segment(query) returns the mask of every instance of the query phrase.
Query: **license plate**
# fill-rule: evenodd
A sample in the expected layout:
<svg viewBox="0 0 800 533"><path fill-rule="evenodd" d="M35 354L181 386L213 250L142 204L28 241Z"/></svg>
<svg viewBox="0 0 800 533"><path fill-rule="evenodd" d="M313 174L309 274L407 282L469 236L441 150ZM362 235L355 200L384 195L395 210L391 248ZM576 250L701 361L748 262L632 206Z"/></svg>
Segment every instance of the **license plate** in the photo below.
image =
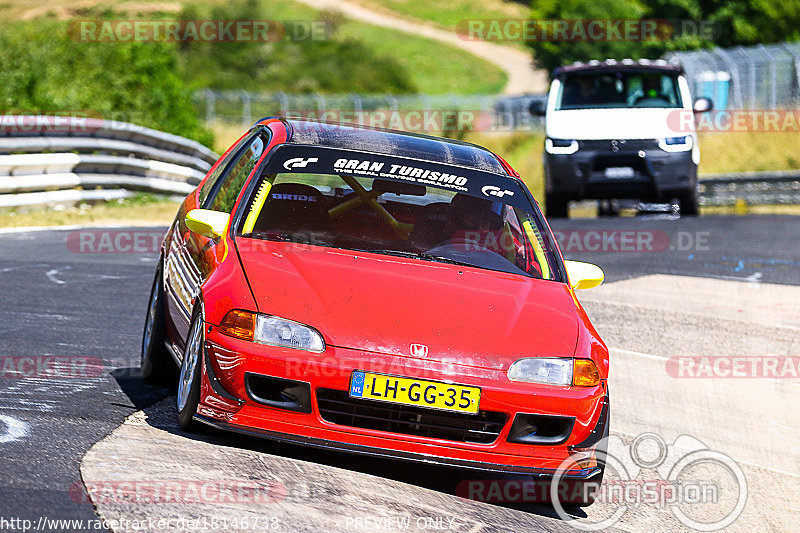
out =
<svg viewBox="0 0 800 533"><path fill-rule="evenodd" d="M610 167L605 169L605 177L615 179L626 178L630 178L634 177L634 172L633 168L629 167Z"/></svg>
<svg viewBox="0 0 800 533"><path fill-rule="evenodd" d="M399 404L417 406L449 411L453 411L474 414L478 414L481 392L480 388L439 382L357 371L352 374L350 388L350 397L367 399Z"/></svg>

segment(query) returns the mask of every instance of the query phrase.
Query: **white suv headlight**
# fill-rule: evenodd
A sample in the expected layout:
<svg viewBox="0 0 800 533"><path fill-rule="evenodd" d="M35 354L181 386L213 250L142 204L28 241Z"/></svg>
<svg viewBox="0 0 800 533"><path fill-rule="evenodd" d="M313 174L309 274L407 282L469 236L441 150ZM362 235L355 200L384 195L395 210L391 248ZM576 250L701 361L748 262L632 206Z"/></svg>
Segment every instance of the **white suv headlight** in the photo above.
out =
<svg viewBox="0 0 800 533"><path fill-rule="evenodd" d="M658 145L663 151L670 152L683 152L691 150L693 146L693 140L691 135L683 136L663 138L658 140Z"/></svg>
<svg viewBox="0 0 800 533"><path fill-rule="evenodd" d="M273 316L257 314L254 341L265 344L304 350L320 353L325 350L325 343L320 333L311 327L289 320Z"/></svg>
<svg viewBox="0 0 800 533"><path fill-rule="evenodd" d="M579 145L577 140L565 140L546 138L545 143L545 151L550 154L561 155L569 155L578 151Z"/></svg>
<svg viewBox="0 0 800 533"><path fill-rule="evenodd" d="M572 385L573 363L572 358L526 358L518 360L512 364L507 373L509 380L516 381L560 385Z"/></svg>

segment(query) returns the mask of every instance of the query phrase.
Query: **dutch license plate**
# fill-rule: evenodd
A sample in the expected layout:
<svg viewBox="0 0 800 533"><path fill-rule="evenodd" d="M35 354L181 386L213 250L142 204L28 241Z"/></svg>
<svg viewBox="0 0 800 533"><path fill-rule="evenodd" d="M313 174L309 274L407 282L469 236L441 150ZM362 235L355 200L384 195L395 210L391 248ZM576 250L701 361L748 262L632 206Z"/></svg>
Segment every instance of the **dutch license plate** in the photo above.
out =
<svg viewBox="0 0 800 533"><path fill-rule="evenodd" d="M356 371L352 374L350 386L350 397L367 399L399 404L425 407L436 409L474 414L478 414L481 392L480 388L439 382Z"/></svg>
<svg viewBox="0 0 800 533"><path fill-rule="evenodd" d="M630 167L609 167L605 169L605 177L613 179L630 178L634 177L634 169Z"/></svg>

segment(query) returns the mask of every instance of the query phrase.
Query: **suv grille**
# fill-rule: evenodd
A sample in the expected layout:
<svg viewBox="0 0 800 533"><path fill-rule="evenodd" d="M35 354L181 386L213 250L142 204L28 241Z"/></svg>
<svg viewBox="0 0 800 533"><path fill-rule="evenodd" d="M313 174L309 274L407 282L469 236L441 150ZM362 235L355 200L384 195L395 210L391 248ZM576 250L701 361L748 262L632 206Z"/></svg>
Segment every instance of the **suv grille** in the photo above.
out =
<svg viewBox="0 0 800 533"><path fill-rule="evenodd" d="M589 140L579 141L580 150L595 150L599 152L618 153L635 153L641 150L654 150L658 149L658 139L633 139L629 140ZM614 142L617 150L612 149Z"/></svg>
<svg viewBox="0 0 800 533"><path fill-rule="evenodd" d="M495 442L507 419L506 413L481 411L476 415L442 411L436 411L424 408L369 401L351 398L347 391L319 388L316 393L321 417L326 421L340 425L463 442L486 444Z"/></svg>

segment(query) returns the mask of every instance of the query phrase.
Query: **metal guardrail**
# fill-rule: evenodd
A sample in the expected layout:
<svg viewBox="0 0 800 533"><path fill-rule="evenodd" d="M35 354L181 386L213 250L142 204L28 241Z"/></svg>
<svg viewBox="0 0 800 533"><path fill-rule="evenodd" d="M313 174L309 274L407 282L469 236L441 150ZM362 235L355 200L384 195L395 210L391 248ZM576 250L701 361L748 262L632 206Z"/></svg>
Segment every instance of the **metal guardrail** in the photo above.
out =
<svg viewBox="0 0 800 533"><path fill-rule="evenodd" d="M770 171L705 175L700 177L701 205L710 206L734 205L742 201L752 205L763 205L800 204L800 170L791 171Z"/></svg>
<svg viewBox="0 0 800 533"><path fill-rule="evenodd" d="M135 175L161 178L192 183L196 185L203 177L205 173L195 169L161 161L136 159L130 157L65 153L54 154L34 154L0 155L0 189L5 178L9 176L20 176L43 175L57 173L97 173Z"/></svg>
<svg viewBox="0 0 800 533"><path fill-rule="evenodd" d="M402 129L406 126L419 128L419 118L406 122L402 119L410 113L417 113L433 117L437 112L470 112L490 120L475 126L486 131L544 131L544 118L531 115L529 109L533 100L546 101L547 94L533 94L513 96L503 95L438 95L416 94L401 95L389 94L312 94L272 92L257 92L203 89L195 93L193 97L199 113L205 116L207 122L219 122L249 127L255 119L263 116L282 115L295 116L345 122L359 122L376 127ZM435 119L430 122L423 121L426 129L420 133L434 133L439 122Z"/></svg>
<svg viewBox="0 0 800 533"><path fill-rule="evenodd" d="M27 117L0 115L0 208L114 199L128 196L135 190L182 196L190 192L218 157L214 152L194 141L132 124L94 119L80 119L69 126L70 117ZM742 200L750 204L800 204L800 171L771 171L731 174L703 175L700 180L701 206L733 205ZM506 106L524 109L531 96Z"/></svg>
<svg viewBox="0 0 800 533"><path fill-rule="evenodd" d="M192 191L218 157L214 152L192 140L129 123L74 117L0 115L0 208L118 199L129 196L136 190L183 196Z"/></svg>

